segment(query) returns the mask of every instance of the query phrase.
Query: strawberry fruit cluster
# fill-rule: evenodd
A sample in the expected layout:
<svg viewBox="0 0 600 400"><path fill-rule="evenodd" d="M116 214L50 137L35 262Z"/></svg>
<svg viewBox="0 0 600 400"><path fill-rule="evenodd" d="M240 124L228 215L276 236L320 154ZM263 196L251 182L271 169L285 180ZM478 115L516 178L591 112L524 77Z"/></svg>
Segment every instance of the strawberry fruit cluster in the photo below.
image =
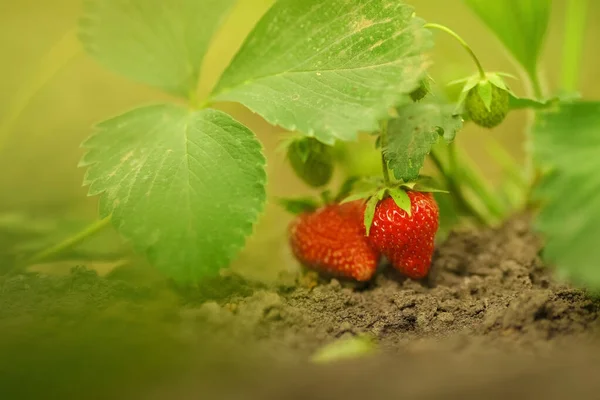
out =
<svg viewBox="0 0 600 400"><path fill-rule="evenodd" d="M375 275L382 254L388 259L394 268L409 278L416 279L424 278L429 273L434 247L434 240L438 227L439 209L431 193L427 193L410 190L406 192L410 200L410 210L405 210L398 206L392 197L386 197L377 201L371 223L365 226L365 215L367 204L363 199L342 203L328 204L317 209L303 212L293 220L289 227L289 239L292 250L296 258L308 268L330 275L362 281L368 281Z"/></svg>

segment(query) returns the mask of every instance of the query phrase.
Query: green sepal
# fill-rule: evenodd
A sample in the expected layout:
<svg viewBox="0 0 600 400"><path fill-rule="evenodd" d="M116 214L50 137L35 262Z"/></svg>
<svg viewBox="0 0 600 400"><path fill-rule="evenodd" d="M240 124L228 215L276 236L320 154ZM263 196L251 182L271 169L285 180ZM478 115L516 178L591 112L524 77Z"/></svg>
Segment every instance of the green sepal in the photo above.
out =
<svg viewBox="0 0 600 400"><path fill-rule="evenodd" d="M398 207L406 212L410 216L412 215L411 210L411 201L406 191L402 189L398 188L389 188L387 191L390 196Z"/></svg>
<svg viewBox="0 0 600 400"><path fill-rule="evenodd" d="M490 81L481 81L477 86L477 90L480 97L488 112L491 112L492 94L492 85Z"/></svg>
<svg viewBox="0 0 600 400"><path fill-rule="evenodd" d="M369 198L373 195L373 194L372 190L367 192L362 192L350 195L346 197L342 200L341 199L340 204L343 204L358 200L361 200Z"/></svg>
<svg viewBox="0 0 600 400"><path fill-rule="evenodd" d="M360 181L360 177L355 176L351 176L346 179L342 184L334 200L335 202L339 202L343 200L349 196L354 188L355 184Z"/></svg>
<svg viewBox="0 0 600 400"><path fill-rule="evenodd" d="M306 197L302 198L278 198L277 201L286 211L292 214L297 215L307 212L313 212L321 206L320 202L316 199L312 197Z"/></svg>
<svg viewBox="0 0 600 400"><path fill-rule="evenodd" d="M376 195L369 198L367 202L364 214L364 224L366 231L366 236L369 236L371 227L373 221L376 208L380 200L377 195Z"/></svg>

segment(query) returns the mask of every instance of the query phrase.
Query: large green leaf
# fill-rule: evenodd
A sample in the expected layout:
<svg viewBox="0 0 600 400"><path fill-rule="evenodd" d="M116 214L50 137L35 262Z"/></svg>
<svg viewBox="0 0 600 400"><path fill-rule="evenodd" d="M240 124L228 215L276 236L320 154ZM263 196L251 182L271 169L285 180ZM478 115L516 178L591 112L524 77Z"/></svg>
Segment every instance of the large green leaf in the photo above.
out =
<svg viewBox="0 0 600 400"><path fill-rule="evenodd" d="M406 101L407 94L418 87L428 64L423 52L432 46L431 33L422 27L423 21L413 16L413 8L400 1L378 0L279 0L259 22L221 78L212 95L212 100L240 102L272 123L290 130L295 130L329 143L336 139L353 140L358 131L373 131L378 129L378 121L387 117L389 108Z"/></svg>
<svg viewBox="0 0 600 400"><path fill-rule="evenodd" d="M85 47L91 55L107 67L132 79L157 87L175 95L187 97L196 90L202 61L214 33L235 0L85 0L83 17L80 24L80 36Z"/></svg>
<svg viewBox="0 0 600 400"><path fill-rule="evenodd" d="M151 261L168 275L180 281L195 281L207 274L213 273L227 264L242 246L265 202L265 163L260 144L251 131L224 113L213 109L194 111L173 105L157 105L137 109L99 124L96 133L82 145L88 150L80 164L88 167L85 179L90 195L101 195L100 206L101 217L112 215L112 222L122 235L132 241L137 248L147 253Z"/></svg>
<svg viewBox="0 0 600 400"><path fill-rule="evenodd" d="M544 205L537 219L537 227L545 235L546 244L544 255L547 260L555 265L560 273L573 281L600 289L600 157L600 102L581 102L579 103L565 104L557 111L540 114L533 133L535 157L538 164L546 173L535 195Z"/></svg>
<svg viewBox="0 0 600 400"><path fill-rule="evenodd" d="M523 67L531 77L535 77L537 73L537 65L548 23L552 0L464 0L467 5L474 11L495 34L508 50Z"/></svg>
<svg viewBox="0 0 600 400"><path fill-rule="evenodd" d="M462 127L462 120L460 116L454 114L455 105L445 105L421 103L412 103L399 108L397 117L388 122L388 144L383 150L389 167L393 172L396 178L407 181L416 179L424 163L425 158L441 134L449 143L453 140L457 131Z"/></svg>

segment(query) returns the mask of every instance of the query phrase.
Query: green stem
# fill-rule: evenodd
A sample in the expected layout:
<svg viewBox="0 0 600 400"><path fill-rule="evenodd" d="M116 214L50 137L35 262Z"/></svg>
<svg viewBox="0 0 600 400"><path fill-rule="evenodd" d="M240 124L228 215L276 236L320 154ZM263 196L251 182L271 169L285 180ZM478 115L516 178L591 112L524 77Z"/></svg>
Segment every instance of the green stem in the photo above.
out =
<svg viewBox="0 0 600 400"><path fill-rule="evenodd" d="M490 225L491 223L490 219L481 212L475 205L471 203L465 195L459 183L455 178L455 174L450 167L446 167L439 156L436 149L431 149L430 158L435 166L442 176L446 183L446 185L452 196L458 208L467 214L475 218L477 222L483 225Z"/></svg>
<svg viewBox="0 0 600 400"><path fill-rule="evenodd" d="M380 136L381 144L380 142L381 148L381 156L382 168L385 185L389 186L391 182L389 172L388 166L385 158L384 151L387 147L388 120L386 120L381 123L381 131Z"/></svg>
<svg viewBox="0 0 600 400"><path fill-rule="evenodd" d="M579 81L580 67L582 57L584 37L586 23L588 0L568 0L565 18L565 30L563 48L562 85L564 90L569 91L573 91L577 90Z"/></svg>
<svg viewBox="0 0 600 400"><path fill-rule="evenodd" d="M479 60L471 48L464 39L452 30L446 26L434 23L428 23L423 26L426 28L431 28L438 29L450 35L460 43L470 55L475 63L479 72L481 79L485 79L486 77L485 71L482 66Z"/></svg>
<svg viewBox="0 0 600 400"><path fill-rule="evenodd" d="M27 260L28 264L39 262L46 260L75 247L90 237L99 232L109 225L111 220L111 216L102 219L91 224L78 233L66 239L60 243L42 251L36 254Z"/></svg>
<svg viewBox="0 0 600 400"><path fill-rule="evenodd" d="M506 211L502 201L495 195L492 192L484 177L478 172L476 167L472 161L463 153L458 156L461 161L461 165L457 167L457 174L471 189L484 204L486 207L494 217L500 219L504 218Z"/></svg>

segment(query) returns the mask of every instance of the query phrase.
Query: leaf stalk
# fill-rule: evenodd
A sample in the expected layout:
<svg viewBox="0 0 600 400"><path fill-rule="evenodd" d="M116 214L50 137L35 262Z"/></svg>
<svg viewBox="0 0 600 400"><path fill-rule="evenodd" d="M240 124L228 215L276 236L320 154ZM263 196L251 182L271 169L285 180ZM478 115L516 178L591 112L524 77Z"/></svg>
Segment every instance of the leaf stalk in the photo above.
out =
<svg viewBox="0 0 600 400"><path fill-rule="evenodd" d="M477 67L480 77L482 80L486 79L485 71L482 66L478 58L472 49L465 40L461 37L455 32L449 28L443 25L434 23L428 23L423 26L426 28L431 28L440 30L450 35L462 45L464 49L468 52L475 63Z"/></svg>

